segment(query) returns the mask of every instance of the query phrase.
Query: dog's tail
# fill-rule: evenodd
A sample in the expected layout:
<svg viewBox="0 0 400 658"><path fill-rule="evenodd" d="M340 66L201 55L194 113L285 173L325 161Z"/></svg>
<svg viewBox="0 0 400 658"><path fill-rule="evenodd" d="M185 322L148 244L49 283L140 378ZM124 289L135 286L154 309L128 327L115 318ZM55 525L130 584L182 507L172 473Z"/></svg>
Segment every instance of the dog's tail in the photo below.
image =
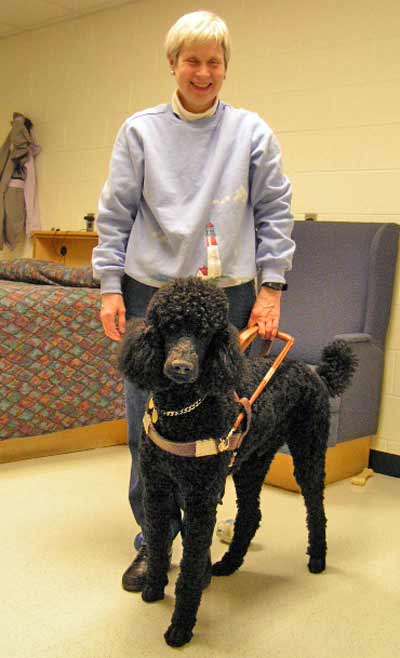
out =
<svg viewBox="0 0 400 658"><path fill-rule="evenodd" d="M331 396L341 395L350 383L357 366L357 358L348 344L342 340L337 340L325 347L322 353L321 363L317 367L316 371L325 383Z"/></svg>

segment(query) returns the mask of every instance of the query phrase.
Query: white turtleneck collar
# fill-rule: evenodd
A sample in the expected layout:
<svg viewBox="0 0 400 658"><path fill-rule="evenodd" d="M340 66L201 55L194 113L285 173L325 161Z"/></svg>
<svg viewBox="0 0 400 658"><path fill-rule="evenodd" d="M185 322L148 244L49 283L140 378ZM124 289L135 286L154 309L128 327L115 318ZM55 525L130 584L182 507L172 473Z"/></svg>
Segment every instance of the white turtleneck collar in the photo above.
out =
<svg viewBox="0 0 400 658"><path fill-rule="evenodd" d="M188 121L195 121L206 118L212 117L215 113L217 109L218 103L218 98L216 98L215 102L209 109L202 113L193 113L186 110L183 106L180 100L178 95L177 90L175 90L172 97L172 103L171 101L173 112L176 114L183 120Z"/></svg>

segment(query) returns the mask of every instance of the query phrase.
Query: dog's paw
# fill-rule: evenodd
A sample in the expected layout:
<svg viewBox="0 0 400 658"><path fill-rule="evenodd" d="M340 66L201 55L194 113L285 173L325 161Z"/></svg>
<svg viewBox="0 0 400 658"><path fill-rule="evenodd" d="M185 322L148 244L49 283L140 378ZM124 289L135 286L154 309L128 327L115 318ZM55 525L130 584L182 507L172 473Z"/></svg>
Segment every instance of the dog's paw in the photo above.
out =
<svg viewBox="0 0 400 658"><path fill-rule="evenodd" d="M190 629L183 628L172 623L164 635L167 644L172 647L178 647L182 646L190 641L193 635L192 630Z"/></svg>
<svg viewBox="0 0 400 658"><path fill-rule="evenodd" d="M314 557L310 557L308 564L308 568L310 572L316 574L320 573L324 571L326 566L325 559L325 557L319 558Z"/></svg>
<svg viewBox="0 0 400 658"><path fill-rule="evenodd" d="M158 601L164 599L164 589L154 588L148 585L145 585L142 592L142 600L149 603Z"/></svg>
<svg viewBox="0 0 400 658"><path fill-rule="evenodd" d="M227 576L233 574L237 570L240 565L234 564L230 559L226 553L221 560L212 566L212 576Z"/></svg>

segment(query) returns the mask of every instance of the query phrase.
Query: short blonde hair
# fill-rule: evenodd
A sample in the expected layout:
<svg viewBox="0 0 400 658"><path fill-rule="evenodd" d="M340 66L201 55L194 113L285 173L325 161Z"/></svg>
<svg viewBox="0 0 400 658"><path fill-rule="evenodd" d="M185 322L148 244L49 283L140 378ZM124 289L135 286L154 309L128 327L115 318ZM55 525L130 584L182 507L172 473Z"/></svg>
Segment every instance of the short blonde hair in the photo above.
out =
<svg viewBox="0 0 400 658"><path fill-rule="evenodd" d="M227 68L230 57L231 49L230 35L227 26L223 20L215 14L208 11L196 11L184 15L178 19L168 32L165 41L165 48L168 59L172 59L176 63L181 49L184 43L187 44L203 43L211 41L215 41L218 45L222 47L224 54L225 68Z"/></svg>

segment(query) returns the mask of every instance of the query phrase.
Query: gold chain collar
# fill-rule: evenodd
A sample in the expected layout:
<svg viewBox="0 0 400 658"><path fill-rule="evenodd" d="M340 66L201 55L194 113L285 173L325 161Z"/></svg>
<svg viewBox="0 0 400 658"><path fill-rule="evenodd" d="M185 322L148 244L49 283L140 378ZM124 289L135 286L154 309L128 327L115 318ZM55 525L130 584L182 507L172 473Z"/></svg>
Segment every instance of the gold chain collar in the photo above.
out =
<svg viewBox="0 0 400 658"><path fill-rule="evenodd" d="M184 408L177 410L157 410L154 404L154 401L152 397L149 399L147 407L151 415L152 422L156 423L160 415L171 416L177 416L189 413L194 410L202 404L206 397L205 395L204 397L200 398L191 404Z"/></svg>

